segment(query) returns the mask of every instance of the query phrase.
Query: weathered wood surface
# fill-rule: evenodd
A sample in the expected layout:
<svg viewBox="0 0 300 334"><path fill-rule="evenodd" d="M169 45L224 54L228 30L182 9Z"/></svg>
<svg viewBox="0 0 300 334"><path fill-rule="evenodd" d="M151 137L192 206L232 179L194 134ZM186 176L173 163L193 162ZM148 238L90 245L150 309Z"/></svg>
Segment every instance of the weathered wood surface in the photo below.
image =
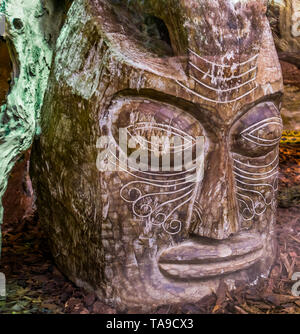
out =
<svg viewBox="0 0 300 334"><path fill-rule="evenodd" d="M193 302L217 289L220 280L225 279L232 289L236 280L252 282L261 275L267 275L275 255L274 233L275 199L277 181L278 144L282 127L279 111L280 98L283 86L280 68L266 15L266 2L258 0L240 1L197 1L193 0L131 1L128 9L126 1L78 0L73 2L58 40L42 112L42 135L35 145L32 170L38 195L38 205L41 219L48 234L53 256L62 270L77 284L94 290L105 301L121 309L130 308L141 311L160 305L186 301ZM101 150L95 146L101 134L116 135L120 126L140 132L141 123L146 125L142 131L146 136L163 131L165 124L192 137L204 135L206 141L204 177L201 182L178 184L177 178L164 173L154 177L135 171L99 172L96 162ZM202 254L201 271L189 266L195 247ZM217 266L214 258L208 263L202 260L209 257L211 250L225 266ZM187 258L176 260L176 247L182 247ZM250 247L246 254L229 246L236 242L240 249ZM109 154L97 163L102 164L111 157ZM244 233L249 234L249 238L241 238ZM163 251L167 255L159 260ZM237 234L232 240L230 234Z"/></svg>
<svg viewBox="0 0 300 334"><path fill-rule="evenodd" d="M34 136L40 132L39 118L45 90L47 85L50 69L55 38L59 31L61 21L63 17L63 11L58 9L62 6L53 1L27 0L21 1L3 0L0 6L0 13L5 16L5 31L4 36L12 65L12 72L9 92L6 82L5 91L1 91L0 132L0 227L3 219L2 198L6 190L8 178L13 167L19 156L31 146Z"/></svg>

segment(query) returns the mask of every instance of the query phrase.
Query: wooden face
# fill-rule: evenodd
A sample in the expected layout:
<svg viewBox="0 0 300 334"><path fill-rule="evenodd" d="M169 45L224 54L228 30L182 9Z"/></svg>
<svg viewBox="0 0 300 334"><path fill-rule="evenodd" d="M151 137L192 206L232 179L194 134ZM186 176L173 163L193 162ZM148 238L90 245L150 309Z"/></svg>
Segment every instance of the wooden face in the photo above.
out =
<svg viewBox="0 0 300 334"><path fill-rule="evenodd" d="M279 109L282 81L280 69L268 23L265 16L265 1L255 0L244 1L224 0L218 1L174 0L158 1L131 1L138 14L134 15L126 1L85 1L84 19L73 20L62 30L53 71L55 77L46 102L55 96L55 101L64 108L59 96L72 107L62 113L73 124L57 135L57 150L61 151L61 142L65 143L63 151L71 154L72 150L66 139L72 131L73 138L80 141L82 127L91 137L107 136L112 139L112 145L103 146L98 141L98 174L100 184L82 173L75 172L80 182L65 187L64 194L76 198L76 211L71 204L69 211L80 220L88 213L86 207L101 206L102 219L96 219L95 224L101 225L101 232L96 232L102 243L103 260L96 264L103 275L101 286L106 300L114 304L130 306L152 306L185 300L196 301L216 288L221 278L233 283L238 279L255 280L259 275L267 273L274 257L273 229L277 183L278 148L282 127ZM181 169L164 169L165 143L171 143L172 150L176 152L175 137L186 138L184 150L191 146L192 161L197 160L203 168L198 170L193 163ZM148 161L125 168L102 170L103 165L111 166L122 160L125 164L137 158L140 148L144 147L144 156L158 158L157 171L149 168ZM168 38L144 31L138 28L150 18L156 22L164 22L169 32ZM67 179L69 170L92 160L87 149L78 152L61 175ZM49 104L49 112L59 118L48 128L57 127L65 122ZM79 4L74 4L69 14L70 18L83 10ZM130 144L119 141L121 128L131 140ZM203 151L194 149L199 137L204 140ZM152 148L148 145L153 137L164 138ZM76 59L69 56L70 49L77 51ZM85 202L78 194L85 192L89 189ZM47 151L48 131L42 145ZM88 261L94 256L87 245ZM90 147L90 140L83 143L84 148ZM84 36L78 43L78 33Z"/></svg>
<svg viewBox="0 0 300 334"><path fill-rule="evenodd" d="M282 125L279 110L280 69L265 16L264 1L179 1L178 10L186 28L187 46L185 57L150 57L148 53L138 60L134 59L132 67L141 73L141 66L156 72L155 79L147 81L142 73L140 90L123 91L115 97L101 119L102 132L115 138L112 150L100 158L107 161L123 155L122 141L118 141L119 128L125 129L130 137L139 136L148 144L153 136L167 137L171 138L177 134L190 138L191 145L200 137L204 138L204 151L201 162L204 167L203 176L191 180L200 170L186 168L180 171L146 168L130 168L100 173L104 192L104 228L112 229L117 237L105 241L105 251L116 255L120 246L124 247L124 256L117 261L118 277L129 277L137 284L136 270L143 275L141 283L147 287L147 293L153 298L164 285L174 278L182 283L191 280L207 280L248 268L252 265L272 256L269 252L273 250L270 234L275 218L278 164L278 145L281 137ZM126 147L125 165L135 158L143 145L139 140L137 145ZM178 64L173 67L169 65L158 71L162 63L168 64L171 59ZM144 145L148 163L152 152L148 145ZM160 17L168 17L169 13L160 13ZM153 13L151 5L146 10ZM125 51L130 58L130 48ZM158 67L151 68L151 63Z"/></svg>

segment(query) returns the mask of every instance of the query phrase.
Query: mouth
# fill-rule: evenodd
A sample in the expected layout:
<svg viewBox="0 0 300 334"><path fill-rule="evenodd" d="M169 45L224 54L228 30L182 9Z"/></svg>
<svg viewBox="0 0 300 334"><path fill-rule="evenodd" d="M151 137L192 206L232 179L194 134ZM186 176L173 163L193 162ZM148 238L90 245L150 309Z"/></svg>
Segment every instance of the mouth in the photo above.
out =
<svg viewBox="0 0 300 334"><path fill-rule="evenodd" d="M260 235L256 233L243 232L228 239L219 241L196 239L188 241L166 250L161 254L158 262L160 271L166 276L178 279L201 279L228 274L237 271L248 268L259 260L263 254L263 244Z"/></svg>

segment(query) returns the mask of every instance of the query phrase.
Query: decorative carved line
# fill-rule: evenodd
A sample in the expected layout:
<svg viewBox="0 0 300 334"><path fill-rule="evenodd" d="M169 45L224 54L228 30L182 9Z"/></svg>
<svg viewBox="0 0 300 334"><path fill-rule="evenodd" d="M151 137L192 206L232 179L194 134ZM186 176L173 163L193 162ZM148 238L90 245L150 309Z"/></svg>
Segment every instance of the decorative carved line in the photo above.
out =
<svg viewBox="0 0 300 334"><path fill-rule="evenodd" d="M248 163L244 163L236 159L233 159L234 163L234 174L236 177L237 198L239 203L241 203L241 214L244 220L248 221L252 220L255 216L259 216L263 214L269 205L274 205L276 201L274 200L276 192L278 189L278 168L279 158L277 149L276 156L269 164L263 165L253 165ZM242 169L236 166L237 164L244 167L257 169L266 168L271 168L270 170L263 172L250 172ZM257 188L267 190L267 194L270 196L270 200L267 200L266 195L260 190ZM266 182L261 182L263 180ZM260 183L255 183L256 181ZM244 174L249 176L242 175Z"/></svg>
<svg viewBox="0 0 300 334"><path fill-rule="evenodd" d="M173 219L169 224L168 221L169 219L176 211L187 203L191 201L192 197L193 190L193 184L183 188L176 191L156 192L143 195L141 190L137 186L141 187L144 185L149 185L150 183L134 181L127 184L121 188L120 193L121 198L128 203L132 204L132 209L135 216L139 218L147 219L147 223L151 225L161 226L165 232L172 235L180 232L182 224L178 219ZM163 202L162 204L157 205L156 201L158 196L168 195L172 195L184 192L184 194L171 200ZM182 200L185 200L178 205L172 210L167 214L165 214L165 207L170 204L175 203ZM130 200L123 195L126 190L129 195L133 192L137 194L136 198ZM170 185L169 188L175 187L174 185ZM176 222L176 228L174 228L174 222ZM140 213L137 211L144 211L144 213ZM170 230L167 226L171 226L171 232ZM189 197L185 199L188 195Z"/></svg>
<svg viewBox="0 0 300 334"><path fill-rule="evenodd" d="M214 62L210 61L203 57L199 55L194 51L189 48L188 49L189 51L198 58L214 66L216 66L226 68L233 68L242 66L247 64L251 62L252 61L256 60L259 55L259 53L245 61L240 63L233 63L232 65L218 64Z"/></svg>
<svg viewBox="0 0 300 334"><path fill-rule="evenodd" d="M266 147L274 146L275 145L279 143L281 139L281 136L270 140L271 139L266 139L258 137L253 135L254 132L259 130L267 126L272 125L279 125L282 129L282 122L280 118L278 117L273 117L266 119L259 122L249 127L241 132L242 137L246 140L250 142L254 143L259 146Z"/></svg>
<svg viewBox="0 0 300 334"><path fill-rule="evenodd" d="M191 75L190 77L198 83L203 86L209 89L220 93L227 92L231 91L236 90L245 86L256 80L256 77L255 77L251 79L246 82L234 87L226 89L222 89L218 88L219 89L210 86L202 82L193 76Z"/></svg>
<svg viewBox="0 0 300 334"><path fill-rule="evenodd" d="M202 219L202 211L200 205L197 201L195 201L193 207L191 222L191 226L196 223L199 224L199 220L202 225L203 220Z"/></svg>
<svg viewBox="0 0 300 334"><path fill-rule="evenodd" d="M225 101L220 100L216 100L208 98L198 93L181 83L177 80L175 80L177 84L184 88L191 93L200 98L210 102L224 104L232 103L238 101L243 98L247 96L257 89L258 87L257 85L252 89L244 94L234 99L230 100L223 100Z"/></svg>
<svg viewBox="0 0 300 334"><path fill-rule="evenodd" d="M224 104L233 103L247 96L253 92L259 87L255 83L255 87L249 90L245 93L238 97L230 100L228 99L224 100L216 99L209 98L198 93L177 80L176 79L176 83L189 92L194 95L202 99L213 103ZM206 59L198 54L194 51L189 48L188 51L198 58L214 67L210 70L213 71L215 66L222 68L229 68L235 70L239 68L256 60L259 54L257 54L246 61L239 63L233 63L232 65L218 64ZM208 75L211 79L211 83L215 83L216 81L220 80L219 85L235 78L241 78L247 74L252 72L257 69L256 65L245 72L241 74L237 75L233 75L229 78L225 78L219 75L215 77L211 74L207 73L194 64L189 60L189 64L202 74L204 74L204 78ZM243 87L255 81L256 79L256 72L253 78L249 79L248 81L240 84L234 87L226 89L215 88L209 85L204 83L193 75L189 76L197 83L211 90L215 91L219 93L223 93L233 91Z"/></svg>
<svg viewBox="0 0 300 334"><path fill-rule="evenodd" d="M244 174L253 175L262 176L270 173L277 169L279 165L279 161L278 158L276 158L278 162L270 171L259 173L248 172L241 169L235 166L234 165L234 169L239 171L240 172ZM233 161L237 161L237 162L239 161L235 160ZM242 174L241 177L243 177ZM260 166L259 168L261 168Z"/></svg>
<svg viewBox="0 0 300 334"><path fill-rule="evenodd" d="M269 184L263 183L254 184L245 182L242 181L237 179L236 182L241 183L243 185L249 186L252 187L269 187L274 191L278 189L275 189L273 185ZM242 189L246 191L258 193L259 192L250 189L244 188L240 188L242 187L236 186L240 189ZM272 176L277 175L278 175L278 172L273 174L275 175Z"/></svg>
<svg viewBox="0 0 300 334"><path fill-rule="evenodd" d="M244 176L243 175L236 172L232 172L234 173L234 175L241 177L241 178L253 181L259 180L263 180L273 177L273 176L278 174L278 171L277 171L272 174L268 176L253 178L248 177ZM240 182L242 181L237 181ZM257 185L258 187L258 184Z"/></svg>
<svg viewBox="0 0 300 334"><path fill-rule="evenodd" d="M196 173L188 175L186 177L179 179L169 180L171 179L165 180L156 180L154 181L160 184L156 185L162 187L168 187L166 186L159 183L165 183L176 182L181 181L175 185L177 186L179 185L183 185L189 182L193 182L195 181L194 176L195 178ZM122 166L123 161L122 161L116 157L113 153L113 152L109 151L109 152L116 160L120 162L118 166L113 160L109 159L109 162L116 166L118 168L132 176L141 180L148 181L146 180L150 180L145 177L142 177L132 173ZM149 177L158 176L162 177L163 175L160 173L153 173L149 172L141 171L132 167L130 167L130 169L140 173L141 174L145 174ZM195 167L191 169L183 172L178 172L178 174L174 173L172 174L168 174L168 177L173 176L177 176L177 175L181 176L183 174L187 174L191 172L192 171L196 170L197 167ZM181 182L183 180L186 182ZM188 178L190 177L191 179Z"/></svg>
<svg viewBox="0 0 300 334"><path fill-rule="evenodd" d="M195 138L185 132L170 125L162 124L158 123L154 125L154 124L147 122L138 122L140 123L136 123L134 126L136 129L136 126L140 126L144 129L146 130L149 129L155 129L168 131L168 132L176 134L178 133L182 135L180 136L183 137L190 138L190 140L195 140ZM133 127L133 125L130 125L126 128L129 129ZM165 128L167 129L164 129Z"/></svg>
<svg viewBox="0 0 300 334"><path fill-rule="evenodd" d="M246 167L258 169L259 168L267 168L274 164L275 161L277 161L277 165L278 167L279 159L279 151L277 150L275 159L268 164L266 165L252 165L248 163L248 164L242 162L233 158L234 162L238 163Z"/></svg>
<svg viewBox="0 0 300 334"><path fill-rule="evenodd" d="M135 179L134 181L129 182L122 187L120 191L120 196L126 203L130 204L134 217L141 219L145 222L145 228L150 230L152 226L161 227L163 231L170 235L174 235L180 233L183 224L178 218L177 211L192 200L195 188L198 182L197 175L197 167L195 166L184 171L173 173L154 173L146 171L142 171L133 167L125 168L124 160L129 159L124 152L120 150L115 140L108 146L107 155L108 162L114 165ZM183 131L182 131L168 125L159 124L155 125L151 123L143 122L138 124L141 128L156 129L167 128L171 133L180 134L190 138L193 142L197 140ZM159 198L161 196L167 197L174 196L175 198L160 203ZM123 161L117 157L117 150L124 159ZM159 191L149 192L149 186Z"/></svg>
<svg viewBox="0 0 300 334"><path fill-rule="evenodd" d="M209 73L202 70L197 66L190 61L189 60L189 64L193 67L198 71L203 74L204 74L204 78L207 76L215 80L213 81L218 81L219 80L225 82L230 81L234 79L238 79L256 70L257 68L257 66L254 67L241 74L237 75L232 75L231 77L225 78L220 76L216 76L209 74ZM212 83L213 80L211 80ZM256 74L255 75L256 77Z"/></svg>
<svg viewBox="0 0 300 334"><path fill-rule="evenodd" d="M278 180L279 150L277 146L275 157L269 164L254 165L250 163L245 163L239 160L233 158L234 164L234 174L236 178L237 197L240 204L241 202L241 214L244 220L248 221L252 220L255 216L260 216L266 211L267 207L276 203L275 196L278 189ZM266 139L253 135L253 133L269 125L277 125L282 127L282 120L278 117L271 117L260 121L248 127L241 132L241 136L248 141L262 147L273 146L279 143L280 138ZM269 169L266 171L258 172L258 169ZM267 190L265 194L260 190L259 189ZM275 109L279 112L274 103L272 103ZM268 201L266 197L268 195L271 197ZM249 168L254 170L253 172L249 172Z"/></svg>
<svg viewBox="0 0 300 334"><path fill-rule="evenodd" d="M246 207L242 212L242 216L244 220L248 221L252 220L255 216L255 215L260 216L265 213L267 206L263 206L263 208L261 212L257 211L258 206L262 203L260 203L254 204L253 200L248 196L239 193L236 195L246 198L251 202L251 207L243 200L242 199L238 199L239 202L243 203ZM248 216L247 218L246 211L248 211ZM250 217L249 215L250 213Z"/></svg>
<svg viewBox="0 0 300 334"><path fill-rule="evenodd" d="M282 123L281 118L277 117L270 117L272 118L263 119L263 120L256 123L243 130L241 133L242 134L249 131L251 128L253 132L254 131L259 129L265 125L264 123L273 124L278 124L282 125ZM261 126L257 128L258 125L262 125ZM277 122L272 122L272 121L276 121Z"/></svg>
<svg viewBox="0 0 300 334"><path fill-rule="evenodd" d="M184 141L184 145L180 145L176 146L173 147L172 152L175 153L182 152L182 150L189 150L187 149L194 147L194 142L193 144L194 139L192 136L188 135L184 132L169 125L161 124L154 125L150 125L146 122L140 122L142 123L137 123L134 127L134 131L138 131L141 130L145 132L145 131L150 130L156 130L154 129L161 131L161 130L166 131L169 135L173 134L180 138ZM156 152L152 148L155 143L150 141L143 138L143 134L135 136L128 130L134 126L131 125L127 127L127 133L130 137L144 148L148 148L146 149L152 152ZM149 149L146 144L149 144L151 148L150 150ZM139 136L144 139L141 141L139 140ZM160 147L161 143L162 142L160 142L157 147ZM190 145L188 146L185 145Z"/></svg>

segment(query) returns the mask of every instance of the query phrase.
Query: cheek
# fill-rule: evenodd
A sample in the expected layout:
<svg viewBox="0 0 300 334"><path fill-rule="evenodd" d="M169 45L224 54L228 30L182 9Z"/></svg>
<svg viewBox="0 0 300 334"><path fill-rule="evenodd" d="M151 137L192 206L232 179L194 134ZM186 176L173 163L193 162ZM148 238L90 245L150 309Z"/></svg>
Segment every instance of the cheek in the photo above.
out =
<svg viewBox="0 0 300 334"><path fill-rule="evenodd" d="M264 227L273 220L276 208L276 193L278 189L278 145L281 137L282 127L282 122L277 109L272 102L266 102L258 105L248 111L233 127L231 131L231 140L233 167L233 173L235 178L236 188L236 196L238 203L242 228L250 228L254 226L260 228Z"/></svg>
<svg viewBox="0 0 300 334"><path fill-rule="evenodd" d="M259 158L246 158L236 154L233 154L233 170L235 178L237 194L237 198L239 206L241 222L241 226L245 228L251 228L252 226L263 227L274 219L271 217L275 214L276 206L276 195L278 188L278 149L277 151L271 152L266 156Z"/></svg>
<svg viewBox="0 0 300 334"><path fill-rule="evenodd" d="M156 236L157 240L161 240L169 243L171 239L179 240L184 236L191 206L196 183L186 181L184 177L180 179L167 175L154 178L141 174L135 175L131 173L119 172L112 173L102 173L102 189L103 215L104 219L109 220L114 229L122 230L122 235L128 235L132 240L141 235L147 237Z"/></svg>
<svg viewBox="0 0 300 334"><path fill-rule="evenodd" d="M193 161L184 161L186 151L190 154L191 160L197 153L194 136L201 136L203 131L198 121L187 113L173 106L155 101L138 98L123 98L114 102L105 121L105 133L112 137L112 142L100 162L107 159L111 164L107 172L101 174L107 190L108 205L104 206L106 216L132 239L140 235L149 236L154 235L164 243L182 238L186 232L195 190L197 169ZM126 130L126 143L121 140L120 131ZM139 155L142 151L146 151L147 158L145 162ZM169 144L169 153L165 149L165 143ZM182 140L180 145L176 146L178 138ZM180 155L180 159L175 158L175 153Z"/></svg>

